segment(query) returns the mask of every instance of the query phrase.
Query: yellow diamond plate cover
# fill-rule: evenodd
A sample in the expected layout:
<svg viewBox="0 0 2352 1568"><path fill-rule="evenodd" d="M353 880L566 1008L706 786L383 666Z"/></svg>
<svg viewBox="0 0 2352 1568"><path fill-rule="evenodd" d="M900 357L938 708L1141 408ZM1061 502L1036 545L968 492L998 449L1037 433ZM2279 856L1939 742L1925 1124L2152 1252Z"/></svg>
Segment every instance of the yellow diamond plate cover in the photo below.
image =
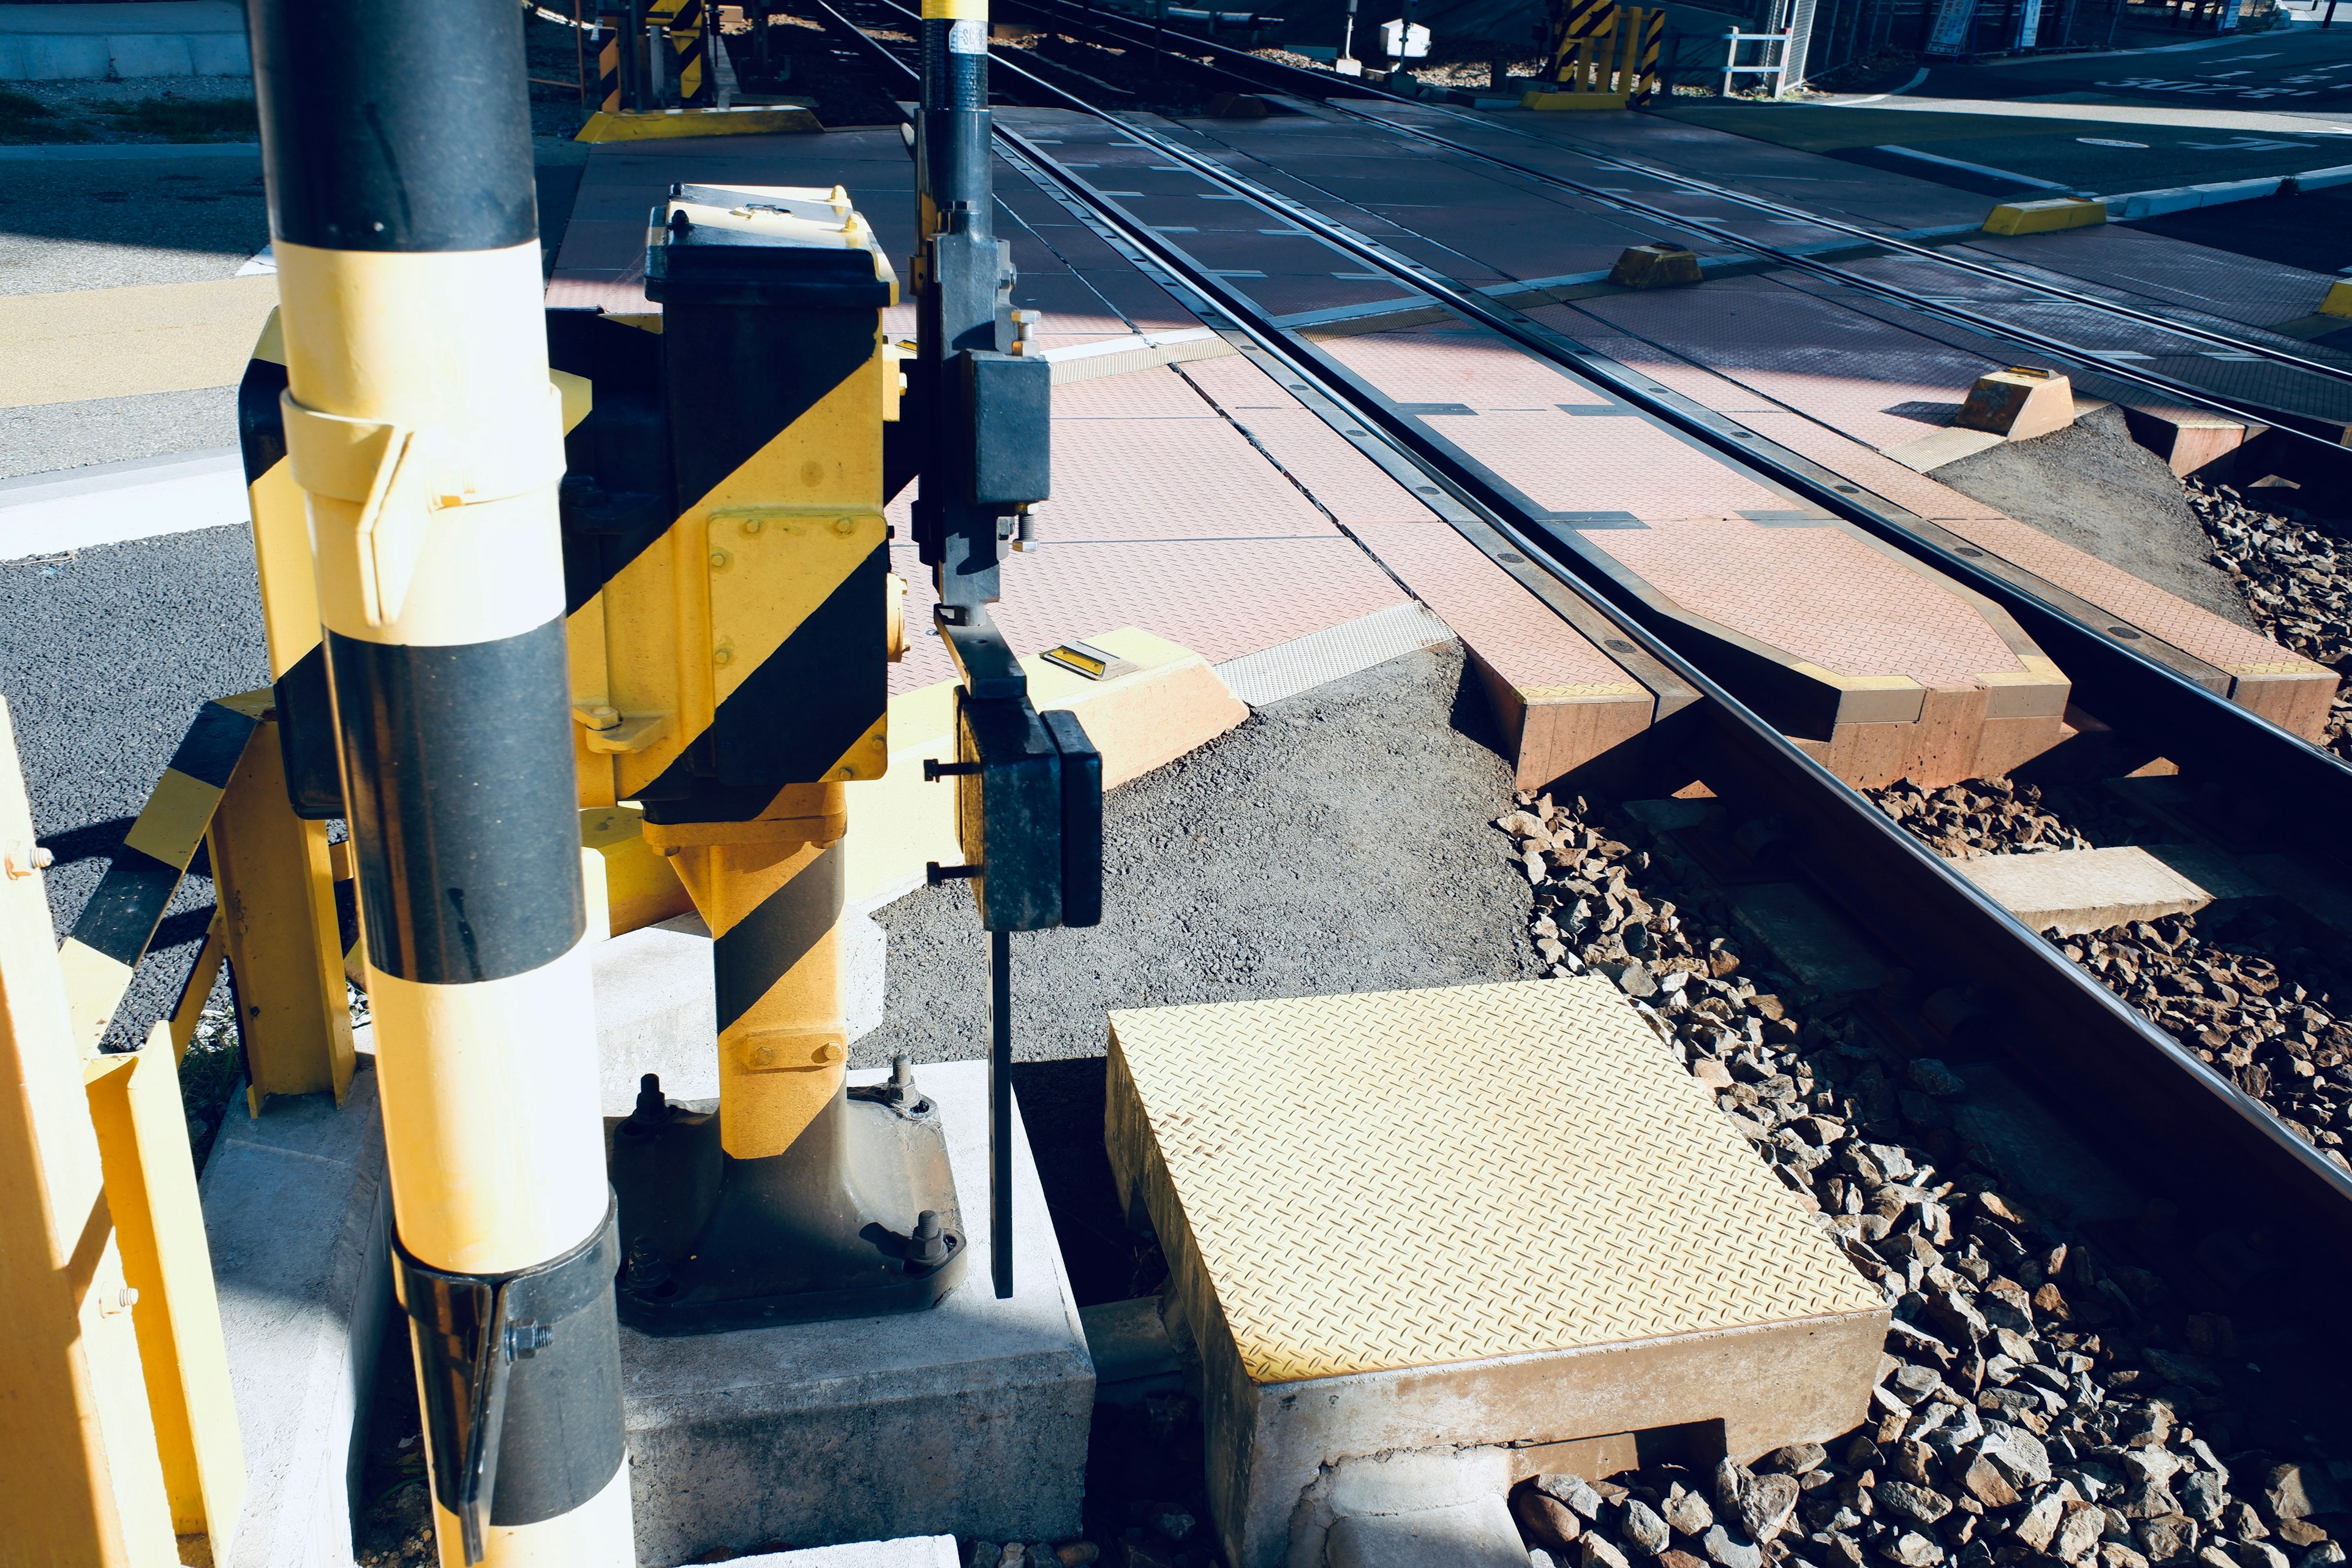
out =
<svg viewBox="0 0 2352 1568"><path fill-rule="evenodd" d="M1549 1351L1880 1309L1883 1303L1610 981L1591 977L1111 1012L1110 1026L1189 1230L1248 1374L1258 1384Z"/></svg>

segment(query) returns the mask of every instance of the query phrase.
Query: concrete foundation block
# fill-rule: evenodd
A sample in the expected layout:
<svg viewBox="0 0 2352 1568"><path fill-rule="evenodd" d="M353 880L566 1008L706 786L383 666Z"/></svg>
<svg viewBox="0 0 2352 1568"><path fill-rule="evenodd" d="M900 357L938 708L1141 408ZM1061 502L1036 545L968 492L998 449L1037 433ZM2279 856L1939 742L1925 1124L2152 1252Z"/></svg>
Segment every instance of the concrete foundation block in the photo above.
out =
<svg viewBox="0 0 2352 1568"><path fill-rule="evenodd" d="M1958 427L2000 436L2011 440L2025 440L2071 426L2076 413L2070 379L2063 374L2032 367L2013 367L1982 375L1974 384L1954 422Z"/></svg>
<svg viewBox="0 0 2352 1568"><path fill-rule="evenodd" d="M591 948L598 1023L600 1097L603 1115L626 1115L633 1110L642 1074L656 1073L671 1099L711 1100L718 1096L717 1026L711 937L699 915L689 913L615 937ZM862 910L845 910L842 931L849 1038L853 1043L882 1025L886 1000L887 931Z"/></svg>
<svg viewBox="0 0 2352 1568"><path fill-rule="evenodd" d="M0 80L40 80L105 79L109 70L109 53L104 37L84 36L49 37L31 36L0 36Z"/></svg>
<svg viewBox="0 0 2352 1568"><path fill-rule="evenodd" d="M1316 1568L1335 1542L1312 1539L1350 1516L1406 1514L1405 1492L1453 1509L1606 1452L1674 1450L1698 1463L1838 1436L1863 1418L1876 1375L1889 1310L1612 984L1591 978L1112 1012L1105 1140L1123 1202L1150 1213L1201 1356L1211 1514L1234 1568ZM1365 1525L1344 1551L1386 1550L1394 1531ZM1351 1459L1412 1455L1406 1469L1359 1473ZM1445 1528L1473 1531L1475 1507Z"/></svg>
<svg viewBox="0 0 2352 1568"><path fill-rule="evenodd" d="M186 35L130 35L108 39L110 63L115 76L124 79L194 75L191 40Z"/></svg>
<svg viewBox="0 0 2352 1568"><path fill-rule="evenodd" d="M1422 1568L1439 1562L1458 1568L1527 1568L1528 1553L1503 1499L1498 1496L1415 1513L1348 1518L1336 1522L1328 1535L1324 1562L1331 1568Z"/></svg>
<svg viewBox="0 0 2352 1568"><path fill-rule="evenodd" d="M717 1025L711 941L698 916L687 915L615 937L591 948L598 1031L600 1093L604 1115L626 1115L634 1107L641 1074L658 1074L667 1095L683 1100L715 1098L718 1093Z"/></svg>
<svg viewBox="0 0 2352 1568"><path fill-rule="evenodd" d="M195 75L250 76L251 68L241 7L226 0L137 0L128 3L0 6L0 79L31 80L137 79Z"/></svg>
<svg viewBox="0 0 2352 1568"><path fill-rule="evenodd" d="M2126 923L2200 910L2213 900L2214 894L2148 851L2133 846L2030 854L1987 856L1957 863L1956 869L2032 929L2069 935L2108 930Z"/></svg>
<svg viewBox="0 0 2352 1568"><path fill-rule="evenodd" d="M1780 966L1807 986L1829 994L1849 994L1875 991L1886 979L1885 970L1851 927L1796 882L1752 884L1737 889L1732 916L1738 928L1769 949Z"/></svg>
<svg viewBox="0 0 2352 1568"><path fill-rule="evenodd" d="M940 1104L971 1250L965 1279L929 1312L667 1339L622 1330L624 1394L640 1563L652 1567L768 1541L855 1542L887 1534L954 1534L993 1540L1063 1540L1077 1535L1095 1373L1024 1132L1014 1127L1015 1295L1000 1302L989 1284L987 1067L968 1062L922 1066L917 1081ZM881 1073L856 1072L852 1083L877 1081Z"/></svg>
<svg viewBox="0 0 2352 1568"><path fill-rule="evenodd" d="M2248 438L2246 425L2207 412L2167 405L2125 406L2126 427L2136 442L2166 459L2175 475L2184 478L2197 475L2229 458Z"/></svg>
<svg viewBox="0 0 2352 1568"><path fill-rule="evenodd" d="M1098 1304L1082 1310L1081 1319L1097 1372L1097 1403L1129 1405L1152 1394L1178 1392L1182 1388L1184 1365L1182 1352L1169 1331L1163 1298L1145 1297Z"/></svg>
<svg viewBox="0 0 2352 1568"><path fill-rule="evenodd" d="M346 1102L339 1110L330 1096L273 1097L259 1121L248 1115L242 1094L229 1107L201 1180L201 1193L249 1484L245 1508L216 1568L350 1568L364 1426L376 1352L391 1302L388 1267L389 1193L369 1028L353 1031L361 1053Z"/></svg>
<svg viewBox="0 0 2352 1568"><path fill-rule="evenodd" d="M1525 1568L1529 1560L1506 1500L1513 1471L1507 1450L1490 1447L1456 1450L1386 1453L1344 1458L1318 1477L1293 1518L1288 1568L1421 1568L1436 1563L1465 1568Z"/></svg>
<svg viewBox="0 0 2352 1568"><path fill-rule="evenodd" d="M1685 247L1663 243L1652 243L1627 247L1619 257L1609 276L1609 281L1626 288L1639 289L1693 285L1703 280L1700 267L1695 253Z"/></svg>
<svg viewBox="0 0 2352 1568"><path fill-rule="evenodd" d="M887 1541L859 1542L732 1559L719 1568L961 1568L952 1535L931 1535Z"/></svg>

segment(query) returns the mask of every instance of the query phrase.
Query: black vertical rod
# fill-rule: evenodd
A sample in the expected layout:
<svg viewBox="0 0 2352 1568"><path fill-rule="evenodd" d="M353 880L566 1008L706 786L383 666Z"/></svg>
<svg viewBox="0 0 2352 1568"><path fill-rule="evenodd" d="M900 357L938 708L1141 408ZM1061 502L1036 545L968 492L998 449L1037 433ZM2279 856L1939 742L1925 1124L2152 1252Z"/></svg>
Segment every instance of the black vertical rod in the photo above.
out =
<svg viewBox="0 0 2352 1568"><path fill-rule="evenodd" d="M989 1084L991 1101L991 1208L992 1271L995 1294L998 1300L1009 1300L1013 1292L1012 1039L1013 1036L1010 931L991 931L991 1049Z"/></svg>

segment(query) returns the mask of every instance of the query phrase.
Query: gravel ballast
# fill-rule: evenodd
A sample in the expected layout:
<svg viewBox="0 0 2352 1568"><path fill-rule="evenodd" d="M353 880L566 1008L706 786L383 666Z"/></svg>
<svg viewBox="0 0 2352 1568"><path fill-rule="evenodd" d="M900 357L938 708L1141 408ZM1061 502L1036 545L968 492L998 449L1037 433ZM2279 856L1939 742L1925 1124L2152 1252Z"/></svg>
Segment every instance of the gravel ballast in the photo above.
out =
<svg viewBox="0 0 2352 1568"><path fill-rule="evenodd" d="M2352 566L2340 560L2336 535L2310 522L2251 506L2228 486L2210 489L2192 484L2186 492L2187 501L2210 542L2212 562L2233 579L2259 629L2298 655L2336 670L2352 651ZM2340 756L2352 758L2352 703L2338 688L2323 743Z"/></svg>
<svg viewBox="0 0 2352 1568"><path fill-rule="evenodd" d="M2061 951L2279 1118L2291 1131L2348 1172L2344 1136L2352 1131L2352 1026L2337 1023L2338 997L2352 1006L2352 971L2344 942L2300 911L2248 905L2142 921L2059 940ZM2147 842L2148 831L2085 791L1993 780L1971 780L1931 793L1906 785L1865 792L1889 816L1951 859Z"/></svg>
<svg viewBox="0 0 2352 1568"><path fill-rule="evenodd" d="M1666 838L1653 839L1635 818L1542 797L1498 820L1534 892L1530 931L1552 973L1608 973L1716 1094L1718 1105L1885 1296L1895 1317L1867 1425L1828 1444L1781 1449L1748 1466L1648 1467L1596 1483L1548 1475L1520 1487L1512 1500L1535 1561L1589 1568L1720 1568L2070 1564L2070 1568L2327 1568L2345 1555L2336 1541L2352 1468L2234 1398L2229 1363L2255 1354L2253 1338L2112 1240L2095 1240L2005 1195L2001 1157L1958 1129L1972 1091L1962 1073L1902 1047L1844 999L1811 996L1731 936L1724 898ZM2138 1227L2150 1255L2178 1256L2158 1204ZM2265 1357L2307 1347L2264 1328Z"/></svg>
<svg viewBox="0 0 2352 1568"><path fill-rule="evenodd" d="M1100 926L1018 936L1013 944L1016 1057L1024 1061L1103 1056L1107 1009L1438 985L1524 977L1536 964L1524 926L1529 887L1461 830L1508 796L1510 772L1486 742L1483 697L1462 691L1462 651L1450 645L1412 654L1256 710L1239 729L1112 793L1105 801L1105 913ZM956 883L914 891L876 916L889 931L886 1022L853 1047L853 1064L881 1066L901 1052L919 1062L983 1056L987 1037L987 946L964 885Z"/></svg>

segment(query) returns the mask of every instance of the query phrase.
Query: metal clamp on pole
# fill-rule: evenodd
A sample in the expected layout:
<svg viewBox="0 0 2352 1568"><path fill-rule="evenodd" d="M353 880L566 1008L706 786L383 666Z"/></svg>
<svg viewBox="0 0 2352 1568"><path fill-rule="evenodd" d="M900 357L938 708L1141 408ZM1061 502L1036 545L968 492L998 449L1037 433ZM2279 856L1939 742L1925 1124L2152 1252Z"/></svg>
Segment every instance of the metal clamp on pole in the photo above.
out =
<svg viewBox="0 0 2352 1568"><path fill-rule="evenodd" d="M459 1523L467 1564L485 1557L489 1527L532 1523L567 1512L603 1488L623 1458L624 1435L614 1415L618 1400L617 1366L598 1349L616 1332L612 1279L621 1265L616 1207L609 1205L603 1229L572 1253L534 1268L504 1275L467 1275L430 1268L394 1239L393 1276L396 1297L414 1322L436 1499Z"/></svg>

